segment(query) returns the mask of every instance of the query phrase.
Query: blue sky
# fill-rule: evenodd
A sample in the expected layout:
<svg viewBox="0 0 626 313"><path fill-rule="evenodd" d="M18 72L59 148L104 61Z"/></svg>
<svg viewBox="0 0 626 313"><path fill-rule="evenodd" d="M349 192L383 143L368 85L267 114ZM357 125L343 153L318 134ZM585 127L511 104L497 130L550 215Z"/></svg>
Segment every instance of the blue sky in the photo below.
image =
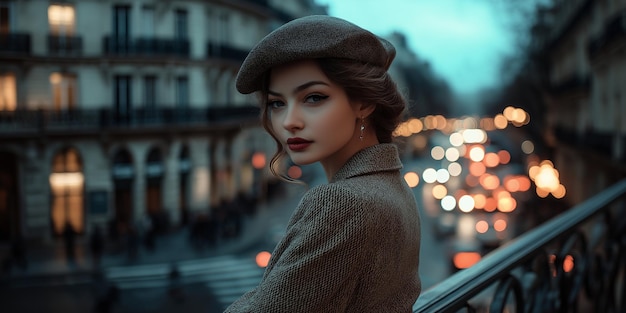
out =
<svg viewBox="0 0 626 313"><path fill-rule="evenodd" d="M399 31L405 34L412 50L421 58L429 62L437 74L446 80L458 94L472 93L483 88L495 86L500 80L500 63L503 56L513 54L516 44L513 31L510 25L510 18L505 7L492 0L320 0L316 0L317 3L329 6L329 15L346 19L381 36L387 35L394 31ZM524 1L530 5L539 0L503 0L507 1Z"/></svg>

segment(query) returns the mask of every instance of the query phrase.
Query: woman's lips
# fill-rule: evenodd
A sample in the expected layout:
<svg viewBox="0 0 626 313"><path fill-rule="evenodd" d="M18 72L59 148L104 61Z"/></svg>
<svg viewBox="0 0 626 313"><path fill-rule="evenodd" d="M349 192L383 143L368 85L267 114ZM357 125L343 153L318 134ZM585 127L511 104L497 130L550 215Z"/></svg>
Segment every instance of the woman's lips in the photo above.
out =
<svg viewBox="0 0 626 313"><path fill-rule="evenodd" d="M287 144L290 150L295 152L304 150L311 145L312 141L310 141L300 138L290 138L287 140Z"/></svg>

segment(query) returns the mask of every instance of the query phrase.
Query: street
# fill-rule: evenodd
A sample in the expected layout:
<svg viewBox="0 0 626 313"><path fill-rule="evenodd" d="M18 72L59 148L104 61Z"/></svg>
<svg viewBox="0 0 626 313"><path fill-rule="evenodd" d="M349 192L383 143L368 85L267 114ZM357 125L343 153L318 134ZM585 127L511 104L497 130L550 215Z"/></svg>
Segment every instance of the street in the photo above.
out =
<svg viewBox="0 0 626 313"><path fill-rule="evenodd" d="M255 257L261 251L271 252L283 233L292 211L295 207L303 190L301 186L293 186L289 188L282 201L276 201L260 212L264 219L257 221L248 221L248 227L261 228L249 231L254 234L245 245L240 245L238 251L220 255L206 255L194 259L180 260L173 262L160 262L145 264L122 264L104 267L100 278L90 272L80 271L61 276L35 277L16 280L10 285L1 285L0 300L4 308L10 308L9 312L23 313L62 312L221 312L238 297L258 284L264 271L256 264ZM437 218L425 211L434 211L433 204L425 200L421 184L413 190L422 211L422 239L420 273L424 290L448 276L450 269L445 247L437 239L433 228ZM417 160L406 162L403 172L422 169L431 161ZM313 177L309 182L310 186L322 183L325 178L318 167L307 171ZM190 247L169 243L171 249L158 253L176 255L178 250L182 255ZM95 311L99 302L102 311ZM110 310L106 310L106 304L110 304Z"/></svg>

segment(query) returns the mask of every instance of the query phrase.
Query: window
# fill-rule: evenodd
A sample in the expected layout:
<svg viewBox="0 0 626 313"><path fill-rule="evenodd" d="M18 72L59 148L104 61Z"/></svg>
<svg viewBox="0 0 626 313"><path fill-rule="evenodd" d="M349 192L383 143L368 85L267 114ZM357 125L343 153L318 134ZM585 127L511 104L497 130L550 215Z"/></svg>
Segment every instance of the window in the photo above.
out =
<svg viewBox="0 0 626 313"><path fill-rule="evenodd" d="M82 171L82 163L77 151L72 148L66 148L59 152L54 158L52 166L52 172L49 179L52 192L52 198L51 217L54 234L60 235L67 226L71 226L76 233L82 233L84 226L84 204L83 197L84 177Z"/></svg>
<svg viewBox="0 0 626 313"><path fill-rule="evenodd" d="M49 79L52 88L53 104L55 110L63 110L72 109L76 107L76 95L77 91L76 84L76 76L72 74L62 73L55 73L57 72L51 74Z"/></svg>
<svg viewBox="0 0 626 313"><path fill-rule="evenodd" d="M0 2L0 34L5 34L10 33L12 27L11 23L12 19L11 18L11 14L12 10L11 9L12 3L10 2Z"/></svg>
<svg viewBox="0 0 626 313"><path fill-rule="evenodd" d="M65 4L53 4L48 7L48 17L51 34L57 36L72 36L75 31L75 10L73 5Z"/></svg>
<svg viewBox="0 0 626 313"><path fill-rule="evenodd" d="M113 51L120 52L128 52L129 48L130 30L130 6L114 6L113 25L113 32L112 47Z"/></svg>
<svg viewBox="0 0 626 313"><path fill-rule="evenodd" d="M156 76L155 76L149 75L151 76L145 76L144 79L144 100L143 98L145 108L154 109L156 106Z"/></svg>
<svg viewBox="0 0 626 313"><path fill-rule="evenodd" d="M189 106L189 87L188 78L185 76L181 76L177 78L176 83L176 106L179 108L185 108Z"/></svg>
<svg viewBox="0 0 626 313"><path fill-rule="evenodd" d="M188 35L188 24L187 11L183 10L176 10L175 17L175 37L178 41L179 40L187 39Z"/></svg>
<svg viewBox="0 0 626 313"><path fill-rule="evenodd" d="M128 75L119 75L115 77L114 93L115 107L115 112L118 117L123 116L129 116L132 108L131 97L131 77Z"/></svg>
<svg viewBox="0 0 626 313"><path fill-rule="evenodd" d="M8 74L0 74L0 111L14 111L16 108L17 99L16 90L16 82L15 75L10 73Z"/></svg>
<svg viewBox="0 0 626 313"><path fill-rule="evenodd" d="M142 8L142 14L141 12L142 20L141 22L142 26L142 33L146 38L150 38L154 37L155 30L154 13L154 8L150 6L145 6L143 7Z"/></svg>
<svg viewBox="0 0 626 313"><path fill-rule="evenodd" d="M224 14L219 16L218 27L218 42L224 44L224 43L228 43L229 38L230 38L229 34L230 32L228 22L229 24L229 19L228 15Z"/></svg>

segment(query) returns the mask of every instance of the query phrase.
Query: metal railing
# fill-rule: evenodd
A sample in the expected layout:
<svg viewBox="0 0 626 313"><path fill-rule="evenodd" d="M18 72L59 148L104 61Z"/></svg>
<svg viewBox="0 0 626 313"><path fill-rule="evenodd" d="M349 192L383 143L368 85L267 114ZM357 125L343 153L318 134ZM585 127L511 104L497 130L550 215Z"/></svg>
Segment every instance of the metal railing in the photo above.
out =
<svg viewBox="0 0 626 313"><path fill-rule="evenodd" d="M190 53L190 43L188 39L169 39L152 37L148 38L126 38L111 36L105 36L103 40L104 50L105 54L123 56L169 56L188 57Z"/></svg>
<svg viewBox="0 0 626 313"><path fill-rule="evenodd" d="M221 43L217 43L209 41L206 46L207 52L207 57L212 58L220 58L234 61L239 62L243 62L247 55L250 50L240 49L235 47L229 46L231 45Z"/></svg>
<svg viewBox="0 0 626 313"><path fill-rule="evenodd" d="M25 53L29 54L31 51L31 38L30 34L20 33L0 33L0 52Z"/></svg>
<svg viewBox="0 0 626 313"><path fill-rule="evenodd" d="M243 106L231 107L187 108L156 108L150 109L140 108L126 112L122 112L111 109L80 109L58 110L30 110L0 111L0 134L9 135L21 132L42 133L48 133L56 131L79 130L96 130L123 128L131 127L136 129L147 128L166 128L174 126L179 127L215 126L230 122L241 123L248 121L258 121L259 108L255 106Z"/></svg>
<svg viewBox="0 0 626 313"><path fill-rule="evenodd" d="M413 312L581 312L624 312L626 308L626 179L616 183L593 197L549 221L524 234L489 254L472 267L458 272L436 285L423 292L414 305Z"/></svg>
<svg viewBox="0 0 626 313"><path fill-rule="evenodd" d="M50 54L59 55L70 55L81 54L83 49L83 44L82 37L78 36L49 35L48 35L47 39L48 45L48 50Z"/></svg>

